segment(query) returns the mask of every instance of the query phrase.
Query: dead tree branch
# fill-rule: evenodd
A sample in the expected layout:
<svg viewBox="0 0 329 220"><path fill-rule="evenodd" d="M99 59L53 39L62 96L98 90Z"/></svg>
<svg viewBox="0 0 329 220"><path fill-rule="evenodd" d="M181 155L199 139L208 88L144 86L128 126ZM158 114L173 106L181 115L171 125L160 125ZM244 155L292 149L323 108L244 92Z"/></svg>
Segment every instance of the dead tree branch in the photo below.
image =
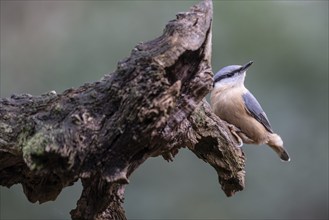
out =
<svg viewBox="0 0 329 220"><path fill-rule="evenodd" d="M226 195L230 196L244 187L244 157L242 151L236 146L226 124L213 114L204 98L212 88L211 47L212 1L205 0L184 13L179 13L176 18L166 25L163 35L151 41L137 45L132 51L130 57L119 62L116 71L103 77L100 81L83 85L75 89L69 89L60 94L52 92L35 97L27 94L14 95L9 98L0 99L0 185L9 187L18 183L22 184L26 196L32 202L44 202L55 199L64 187L69 186L81 178L83 185L83 191L75 209L71 211L72 219L125 219L125 214L122 207L125 185L129 182L128 178L147 158L162 155L166 160L171 160L181 147L187 147L203 160L215 168L218 174L220 184Z"/></svg>

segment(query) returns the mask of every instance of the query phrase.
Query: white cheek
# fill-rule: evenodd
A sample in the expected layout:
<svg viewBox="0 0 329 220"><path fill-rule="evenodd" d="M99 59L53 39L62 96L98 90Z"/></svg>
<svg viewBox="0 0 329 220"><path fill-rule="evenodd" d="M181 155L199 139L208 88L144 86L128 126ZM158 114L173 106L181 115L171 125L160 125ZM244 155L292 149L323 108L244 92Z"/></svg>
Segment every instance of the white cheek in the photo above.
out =
<svg viewBox="0 0 329 220"><path fill-rule="evenodd" d="M214 88L217 89L222 88L224 85L225 84L221 82L217 82L216 84L215 82Z"/></svg>
<svg viewBox="0 0 329 220"><path fill-rule="evenodd" d="M226 80L223 80L219 82L216 83L214 87L216 89L225 89L229 87L232 87L232 82L230 82L225 79Z"/></svg>

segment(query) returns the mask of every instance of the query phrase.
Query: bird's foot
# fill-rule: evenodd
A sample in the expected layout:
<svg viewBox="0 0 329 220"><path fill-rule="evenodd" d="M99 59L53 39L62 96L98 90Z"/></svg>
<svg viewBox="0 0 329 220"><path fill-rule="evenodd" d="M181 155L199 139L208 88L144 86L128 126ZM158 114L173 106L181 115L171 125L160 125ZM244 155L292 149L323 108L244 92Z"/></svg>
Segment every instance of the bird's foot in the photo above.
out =
<svg viewBox="0 0 329 220"><path fill-rule="evenodd" d="M237 132L241 131L235 127L236 126L230 125L228 126L232 135L234 136L238 143L238 146L236 147L240 147L239 148L243 146L243 141L239 135L238 136Z"/></svg>

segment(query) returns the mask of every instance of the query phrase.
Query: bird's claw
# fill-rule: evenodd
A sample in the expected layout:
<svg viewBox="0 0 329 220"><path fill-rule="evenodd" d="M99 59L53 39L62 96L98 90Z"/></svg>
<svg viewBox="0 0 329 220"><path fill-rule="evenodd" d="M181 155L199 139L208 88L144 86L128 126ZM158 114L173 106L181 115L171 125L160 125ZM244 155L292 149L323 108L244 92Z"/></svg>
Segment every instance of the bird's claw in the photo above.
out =
<svg viewBox="0 0 329 220"><path fill-rule="evenodd" d="M238 143L237 147L241 148L243 145L243 141L239 135L237 133L237 128L235 126L231 125L229 125L229 128L232 134L236 139Z"/></svg>

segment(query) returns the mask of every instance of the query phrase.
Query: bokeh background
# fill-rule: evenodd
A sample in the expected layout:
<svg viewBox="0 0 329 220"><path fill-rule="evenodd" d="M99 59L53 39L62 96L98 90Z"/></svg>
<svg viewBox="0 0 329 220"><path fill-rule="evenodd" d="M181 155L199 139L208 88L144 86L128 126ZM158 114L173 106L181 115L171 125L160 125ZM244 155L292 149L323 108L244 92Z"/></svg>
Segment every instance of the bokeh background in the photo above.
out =
<svg viewBox="0 0 329 220"><path fill-rule="evenodd" d="M243 64L250 60L255 61L247 76L246 85L258 99L267 113L274 129L281 135L292 158L291 163L283 163L269 147L243 146L247 158L246 189L231 198L227 198L220 188L215 171L187 149L182 149L173 162L168 163L161 158L150 158L131 176L130 183L126 188L125 208L129 219L314 219L328 219L328 1L214 1L213 40L213 51L212 64L214 72L225 65L236 64ZM104 74L115 71L117 62L130 54L131 49L139 42L153 39L161 34L165 24L174 17L176 13L186 10L199 1L5 1L1 1L1 97L7 97L14 93L28 93L36 95L52 90L59 92L71 87L77 87L86 82L98 81ZM0 186L1 200L0 219L68 219L70 210L74 208L81 191L81 185L78 181L73 187L65 188L56 201L40 204L32 204L27 201L19 184L8 189Z"/></svg>

